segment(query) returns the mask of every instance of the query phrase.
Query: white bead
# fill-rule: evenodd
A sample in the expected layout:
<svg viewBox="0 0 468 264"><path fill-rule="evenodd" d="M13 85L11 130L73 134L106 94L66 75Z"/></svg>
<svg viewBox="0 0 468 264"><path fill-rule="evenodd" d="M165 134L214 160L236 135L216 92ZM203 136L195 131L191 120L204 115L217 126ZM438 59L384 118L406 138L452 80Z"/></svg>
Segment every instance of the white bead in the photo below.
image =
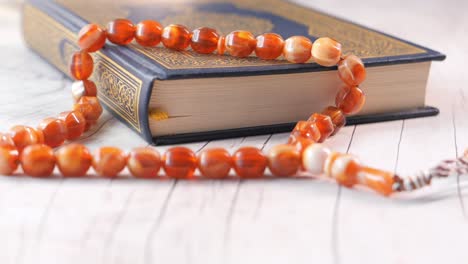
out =
<svg viewBox="0 0 468 264"><path fill-rule="evenodd" d="M302 157L303 166L307 171L314 175L318 175L324 173L324 168L325 162L329 156L331 152L328 148L321 144L312 144L305 149L303 153L303 159Z"/></svg>
<svg viewBox="0 0 468 264"><path fill-rule="evenodd" d="M332 163L337 156L342 155L342 154L336 152L332 152L328 157L325 162L324 169L325 175L328 175L326 176L331 177L331 169L333 164Z"/></svg>
<svg viewBox="0 0 468 264"><path fill-rule="evenodd" d="M342 155L338 157L337 157L331 165L331 169L330 176L335 179L339 178L343 175L344 175L350 163L353 162L359 163L359 162L354 156L348 155Z"/></svg>

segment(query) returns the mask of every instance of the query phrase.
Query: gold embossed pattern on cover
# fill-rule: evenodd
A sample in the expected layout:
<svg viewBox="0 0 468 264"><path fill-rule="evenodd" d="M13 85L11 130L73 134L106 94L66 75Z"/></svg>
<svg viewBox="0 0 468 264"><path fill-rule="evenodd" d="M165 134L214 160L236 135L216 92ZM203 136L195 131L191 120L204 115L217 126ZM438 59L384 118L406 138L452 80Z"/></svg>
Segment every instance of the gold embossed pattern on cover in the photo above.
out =
<svg viewBox="0 0 468 264"><path fill-rule="evenodd" d="M139 109L139 102L142 85L141 81L129 72L118 65L103 54L99 52L94 54L95 66L95 73L93 77L99 89L99 97L103 103L123 119L127 121L136 131L141 132ZM49 58L53 65L66 73L68 72L68 62L65 58L70 58L73 53L79 48L72 43L76 43L77 36L41 11L27 4L24 8L24 20L23 29L25 32L26 42L30 43L34 43L34 49L43 56ZM27 19L28 16L34 16L36 19ZM44 35L51 36L50 38L43 38ZM34 24L27 23L34 20Z"/></svg>
<svg viewBox="0 0 468 264"><path fill-rule="evenodd" d="M160 21L164 24L177 23L185 25L192 29L202 26L207 26L215 28L225 35L236 29L247 29L257 35L267 32L271 32L275 25L273 21L266 16L253 16L252 12L268 14L279 17L306 27L310 36L315 37L329 36L339 41L345 47L343 54L353 53L362 58L376 58L427 53L426 51L415 46L385 35L356 25L322 13L284 0L258 0L254 1L248 0L186 0L172 1L164 0L156 2L148 0L140 0L136 1L124 0L117 2L108 0L100 1L99 4L102 8L97 9L87 1L57 0L61 5L78 14L87 20L104 24L116 17L130 17L129 5L134 9L142 8L152 5L162 5L172 13ZM131 45L131 48L143 54L169 69L217 68L238 67L248 67L263 66L288 63L283 61L262 61L253 56L248 59L238 59L230 57L222 57L214 55L209 56L196 54L190 51L182 52L174 52L161 48L144 48L137 45ZM196 6L202 4L229 4L240 10L249 11L245 13L221 14L214 10L208 11L198 10ZM147 17L139 19L150 19Z"/></svg>

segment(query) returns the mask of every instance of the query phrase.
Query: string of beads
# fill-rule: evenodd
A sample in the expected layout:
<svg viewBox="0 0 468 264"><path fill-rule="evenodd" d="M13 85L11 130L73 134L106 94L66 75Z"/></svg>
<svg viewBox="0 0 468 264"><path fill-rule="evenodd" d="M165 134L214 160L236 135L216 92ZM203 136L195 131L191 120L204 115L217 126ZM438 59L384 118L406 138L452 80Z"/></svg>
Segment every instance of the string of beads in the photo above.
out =
<svg viewBox="0 0 468 264"><path fill-rule="evenodd" d="M81 50L73 54L70 65L70 73L77 80L72 86L72 92L75 102L72 111L60 113L57 118L45 118L36 129L28 126L15 126L6 133L0 134L0 174L13 175L20 164L25 174L35 177L49 177L56 167L64 177L78 177L86 175L92 166L98 176L112 178L117 177L126 167L135 178L163 178L159 171L164 170L165 177L180 179L193 179L198 168L200 177L221 179L229 177L232 168L238 178L248 179L264 177L267 167L274 177L292 177L303 171L314 176L325 175L347 188L358 184L366 186L384 195L389 195L393 192L403 190L400 178L391 173L364 166L358 159L350 155L333 152L322 144L327 138L336 134L346 123L346 116L360 112L365 102L365 96L359 86L366 79L366 71L363 62L355 55L342 55L341 44L330 38L320 38L313 42L304 36L294 36L285 40L277 34L267 33L256 37L248 31L235 31L225 36L219 35L216 30L204 27L191 31L181 25L170 25L163 28L159 22L147 20L135 25L127 19L116 19L108 24L107 30L95 24L86 25L79 33L78 44ZM317 63L326 67L338 66L338 73L343 83L336 97L335 106L329 106L320 113L314 113L308 120L298 122L287 143L275 146L266 154L254 147L242 147L231 155L227 150L220 148L202 150L198 155L186 147L175 147L162 154L151 148L136 148L128 154L115 147L101 147L92 154L85 146L78 144L62 145L67 141L74 141L96 124L103 111L97 98L98 94L96 84L89 79L93 72L94 62L91 53L101 50L108 40L117 45L127 45L135 40L140 46L153 47L161 43L168 49L182 51L191 47L194 52L209 54L216 52L221 55L227 53L232 56L243 58L255 53L260 59L273 60L282 56L291 63L305 63L312 59ZM53 148L63 146L54 153Z"/></svg>

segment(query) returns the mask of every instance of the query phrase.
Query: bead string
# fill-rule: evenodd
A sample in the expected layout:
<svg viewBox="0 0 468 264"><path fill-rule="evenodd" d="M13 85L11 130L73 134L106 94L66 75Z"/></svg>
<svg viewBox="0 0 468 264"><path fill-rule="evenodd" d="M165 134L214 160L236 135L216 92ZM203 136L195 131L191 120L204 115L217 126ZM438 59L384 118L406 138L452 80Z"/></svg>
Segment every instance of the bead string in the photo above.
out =
<svg viewBox="0 0 468 264"><path fill-rule="evenodd" d="M392 173L363 166L355 156L333 152L322 144L327 138L336 134L346 123L346 115L354 114L361 110L365 102L365 96L359 86L366 79L366 71L363 62L355 55L342 56L341 44L330 38L319 38L314 42L303 36L294 36L285 40L277 34L267 33L256 37L248 31L235 31L222 37L214 29L203 27L191 32L183 25L170 25L164 28L157 21L145 20L136 25L126 19L116 19L108 24L107 30L93 23L83 27L79 33L78 44L81 50L73 54L69 71L76 81L72 86L72 92L75 102L72 111L62 113L56 118L46 118L39 125L37 129L25 126L13 126L8 133L0 134L0 175L13 175L20 164L25 174L35 177L49 177L56 167L64 177L79 177L87 174L91 166L99 177L116 178L127 167L133 177L150 179L164 177L158 174L163 170L166 177L177 179L193 179L197 168L201 177L213 179L226 179L233 168L237 177L247 179L264 177L267 167L275 177L291 177L302 171L314 176L325 175L343 186L352 187L357 184L365 186L383 195L389 195L394 192L410 190L427 185L434 176L424 176L429 180L419 185L411 184L414 180L405 181ZM78 139L97 122L103 111L97 97L97 89L95 83L87 79L93 74L94 63L91 54L103 48L107 41L117 45L128 45L134 40L143 47L155 47L161 42L168 49L182 51L191 46L193 51L203 54L210 54L216 51L220 55L227 53L232 56L242 58L249 56L254 52L259 59L272 60L282 57L292 63L304 63L312 59L321 66L330 67L338 65L338 74L344 84L337 94L334 106L330 106L320 113L314 113L308 120L299 122L291 134L288 143L275 146L266 154L254 147L242 147L232 154L223 148L206 149L197 155L186 147L173 147L162 155L152 148L136 148L127 154L115 147L100 147L92 155L84 145L70 144L62 147L54 153L53 148L61 146L66 142ZM162 119L162 113L149 113Z"/></svg>

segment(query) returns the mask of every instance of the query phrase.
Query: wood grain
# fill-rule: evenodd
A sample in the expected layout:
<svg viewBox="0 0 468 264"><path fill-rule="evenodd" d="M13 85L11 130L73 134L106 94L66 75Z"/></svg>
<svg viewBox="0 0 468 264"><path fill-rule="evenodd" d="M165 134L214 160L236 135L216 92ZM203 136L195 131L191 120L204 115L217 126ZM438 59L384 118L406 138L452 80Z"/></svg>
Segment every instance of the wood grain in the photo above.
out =
<svg viewBox="0 0 468 264"><path fill-rule="evenodd" d="M115 180L65 179L58 178L39 180L26 177L0 177L0 263L238 263L464 263L468 257L465 247L468 242L467 175L444 182L451 186L432 198L407 201L384 199L369 193L346 189L325 181L297 179L271 179L255 181L148 181L123 178ZM433 64L427 92L427 102L440 108L442 113L438 117L347 127L327 144L335 150L357 154L365 163L406 175L430 166L439 160L459 156L468 145L467 90L468 77L464 65L468 58L468 19L464 14L468 3L460 1L421 1L414 0L374 1L303 0L299 2L442 51L449 56L446 62ZM14 124L36 125L42 118L54 115L70 107L69 81L25 47L21 39L18 6L11 1L0 1L0 56L2 60L0 67L0 127L2 131ZM99 125L80 141L92 149L106 145L117 145L126 150L147 144L107 113ZM287 134L278 134L198 143L186 145L196 152L208 147L225 147L232 152L240 146L253 145L266 150L286 140ZM169 147L156 147L162 151Z"/></svg>

